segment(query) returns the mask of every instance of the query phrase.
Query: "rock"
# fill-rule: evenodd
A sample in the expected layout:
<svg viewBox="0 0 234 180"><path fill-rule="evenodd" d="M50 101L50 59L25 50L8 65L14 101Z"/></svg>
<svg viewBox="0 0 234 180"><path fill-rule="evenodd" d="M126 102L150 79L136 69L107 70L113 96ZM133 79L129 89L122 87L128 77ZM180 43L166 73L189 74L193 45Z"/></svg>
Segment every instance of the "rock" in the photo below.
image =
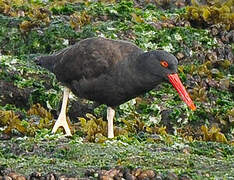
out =
<svg viewBox="0 0 234 180"><path fill-rule="evenodd" d="M99 179L102 180L114 180L114 178L107 175L103 175L102 177L101 175Z"/></svg>
<svg viewBox="0 0 234 180"><path fill-rule="evenodd" d="M164 179L169 180L179 180L178 176L174 173L172 172L168 172L167 177Z"/></svg>
<svg viewBox="0 0 234 180"><path fill-rule="evenodd" d="M116 177L115 175L113 179L116 180L122 180L122 176L121 175L117 175Z"/></svg>
<svg viewBox="0 0 234 180"><path fill-rule="evenodd" d="M16 179L17 180L27 180L25 176L19 175L21 176L17 176Z"/></svg>
<svg viewBox="0 0 234 180"><path fill-rule="evenodd" d="M185 57L183 53L179 52L176 54L177 59L180 60L184 58Z"/></svg>
<svg viewBox="0 0 234 180"><path fill-rule="evenodd" d="M57 175L53 173L50 173L46 175L45 178L47 180L57 180L58 179Z"/></svg>
<svg viewBox="0 0 234 180"><path fill-rule="evenodd" d="M6 176L0 176L0 180L11 180L13 179L9 176L5 175Z"/></svg>
<svg viewBox="0 0 234 180"><path fill-rule="evenodd" d="M102 180L113 180L115 176L117 178L119 175L120 170L116 169L117 168L113 168L108 171L104 170L102 170L99 174L99 179Z"/></svg>
<svg viewBox="0 0 234 180"><path fill-rule="evenodd" d="M12 172L7 175L13 179L11 180L26 180L26 178L20 174L13 172Z"/></svg>
<svg viewBox="0 0 234 180"><path fill-rule="evenodd" d="M93 177L96 172L94 169L87 169L84 174L85 174L86 177L88 177L92 176Z"/></svg>
<svg viewBox="0 0 234 180"><path fill-rule="evenodd" d="M211 34L214 36L215 36L219 34L219 30L215 27L214 26L211 30Z"/></svg>
<svg viewBox="0 0 234 180"><path fill-rule="evenodd" d="M0 140L10 140L11 138L11 136L7 134L0 134Z"/></svg>
<svg viewBox="0 0 234 180"><path fill-rule="evenodd" d="M125 179L128 180L136 180L136 177L129 173L126 173L124 176Z"/></svg>
<svg viewBox="0 0 234 180"><path fill-rule="evenodd" d="M133 176L137 177L142 173L142 169L138 168L134 170L133 169L132 174Z"/></svg>
<svg viewBox="0 0 234 180"><path fill-rule="evenodd" d="M217 56L216 52L208 52L206 55L206 59L211 61L212 62L217 61Z"/></svg>
<svg viewBox="0 0 234 180"><path fill-rule="evenodd" d="M29 107L28 101L31 93L32 93L31 90L26 88L22 89L15 86L13 82L9 82L2 80L0 80L0 90L1 94L0 99L0 105L3 106L7 104L13 104L17 107L23 108L25 107Z"/></svg>
<svg viewBox="0 0 234 180"><path fill-rule="evenodd" d="M42 176L41 173L37 172L34 172L29 176L29 180L39 180L41 177Z"/></svg>
<svg viewBox="0 0 234 180"><path fill-rule="evenodd" d="M151 179L155 177L156 174L155 173L153 170L146 170L142 172L138 177L138 179L142 179L142 180L146 178L147 178Z"/></svg>
<svg viewBox="0 0 234 180"><path fill-rule="evenodd" d="M189 176L185 175L181 175L183 176L180 176L179 180L192 180Z"/></svg>
<svg viewBox="0 0 234 180"><path fill-rule="evenodd" d="M155 180L163 180L163 179L161 175L157 175L155 178Z"/></svg>
<svg viewBox="0 0 234 180"><path fill-rule="evenodd" d="M123 178L127 180L135 180L136 178L131 174L129 169L127 168L123 168L125 169L121 169L123 170L121 171L123 175Z"/></svg>

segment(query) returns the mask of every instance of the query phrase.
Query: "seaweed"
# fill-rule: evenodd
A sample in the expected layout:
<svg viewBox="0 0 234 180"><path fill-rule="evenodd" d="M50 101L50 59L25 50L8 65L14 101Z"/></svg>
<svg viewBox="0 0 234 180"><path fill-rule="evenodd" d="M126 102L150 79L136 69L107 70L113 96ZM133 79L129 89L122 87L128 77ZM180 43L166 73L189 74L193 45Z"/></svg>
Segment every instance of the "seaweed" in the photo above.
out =
<svg viewBox="0 0 234 180"><path fill-rule="evenodd" d="M22 124L20 119L18 115L13 111L12 110L8 111L0 110L0 126L5 127L4 131L3 132L7 134L11 134L12 130L16 130L24 135L27 130Z"/></svg>
<svg viewBox="0 0 234 180"><path fill-rule="evenodd" d="M104 122L102 118L97 118L91 114L87 113L86 116L89 120L84 119L86 118L79 117L80 122L82 127L81 130L86 136L86 140L92 142L104 142L107 138L106 139L107 133L107 123L105 120Z"/></svg>
<svg viewBox="0 0 234 180"><path fill-rule="evenodd" d="M192 0L192 5L186 7L186 16L191 23L192 21L192 25L199 26L210 26L216 24L224 24L226 29L230 30L234 28L234 12L233 14L234 9L234 5L233 0L229 0L223 3L222 2L218 0L214 1L208 1L204 4L200 3L196 0Z"/></svg>
<svg viewBox="0 0 234 180"><path fill-rule="evenodd" d="M27 114L27 118L23 118L18 115L12 110L7 110L9 111L4 110L0 110L0 127L4 127L3 133L10 135L14 134L16 132L15 131L23 135L32 136L34 136L38 130L46 128L50 129L53 124L53 120L52 122L53 117L51 113L49 112L39 104L35 104L37 105L33 105L28 111Z"/></svg>
<svg viewBox="0 0 234 180"><path fill-rule="evenodd" d="M202 125L201 128L201 129L203 133L203 140L206 141L212 141L225 143L229 143L225 136L221 131L220 133L220 128L215 127L217 126L212 126L209 130L208 127L206 125Z"/></svg>

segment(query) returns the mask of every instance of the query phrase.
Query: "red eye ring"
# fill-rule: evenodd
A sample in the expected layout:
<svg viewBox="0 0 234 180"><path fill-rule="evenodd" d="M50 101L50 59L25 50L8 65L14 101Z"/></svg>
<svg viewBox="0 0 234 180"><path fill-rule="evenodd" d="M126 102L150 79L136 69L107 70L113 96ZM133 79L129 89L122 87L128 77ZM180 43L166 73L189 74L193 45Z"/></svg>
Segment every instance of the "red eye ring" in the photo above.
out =
<svg viewBox="0 0 234 180"><path fill-rule="evenodd" d="M162 66L167 68L168 66L168 65L167 61L163 60L165 61L161 61L160 63Z"/></svg>

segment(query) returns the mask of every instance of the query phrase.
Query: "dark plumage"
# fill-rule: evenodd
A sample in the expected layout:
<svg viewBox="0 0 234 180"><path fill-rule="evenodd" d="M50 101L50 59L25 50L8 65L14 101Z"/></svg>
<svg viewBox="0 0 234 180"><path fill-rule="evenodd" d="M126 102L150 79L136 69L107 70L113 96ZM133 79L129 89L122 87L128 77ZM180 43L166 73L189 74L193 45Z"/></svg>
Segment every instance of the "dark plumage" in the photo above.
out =
<svg viewBox="0 0 234 180"><path fill-rule="evenodd" d="M120 41L101 38L91 38L89 39L83 40L76 44L50 56L45 56L38 58L38 64L48 69L54 73L59 81L70 89L65 88L64 91L63 102L60 114L53 128L52 132L56 132L59 127L64 127L66 134L70 136L71 132L68 124L66 121L66 108L70 90L76 95L80 97L95 101L101 104L105 104L109 106L107 110L108 130L108 138L114 138L113 121L115 110L111 108L121 104L129 100L154 88L155 86L164 81L171 82L178 92L179 94L192 110L196 109L180 80L177 74L177 59L172 55L165 51L159 50L144 52L134 44L124 41Z"/></svg>
<svg viewBox="0 0 234 180"><path fill-rule="evenodd" d="M106 104L112 107L123 103L129 100L154 88L158 84L164 81L168 81L167 74L176 73L177 69L177 59L172 55L163 50L152 51L144 53L140 48L130 42L113 40L102 38L92 38L83 40L76 44L50 56L46 56L39 58L39 64L53 72L59 81L72 90L74 94L80 97L95 101L101 104ZM168 68L161 66L160 62L164 60L168 61Z"/></svg>

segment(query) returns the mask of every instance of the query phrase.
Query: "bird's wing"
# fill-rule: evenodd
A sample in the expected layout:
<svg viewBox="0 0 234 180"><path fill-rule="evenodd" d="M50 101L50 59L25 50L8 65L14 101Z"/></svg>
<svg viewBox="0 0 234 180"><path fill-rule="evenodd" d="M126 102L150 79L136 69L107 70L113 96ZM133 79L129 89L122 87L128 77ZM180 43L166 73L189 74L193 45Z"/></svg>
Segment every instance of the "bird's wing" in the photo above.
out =
<svg viewBox="0 0 234 180"><path fill-rule="evenodd" d="M114 66L119 62L123 60L136 58L139 54L143 52L140 48L133 44L125 41L119 41L102 38L91 38L82 41L70 47L65 49L58 53L56 55L58 59L54 66L54 72L57 76L58 80L63 82L68 83L74 80L78 81L83 78L88 79L96 78L101 75L108 73L113 70Z"/></svg>

